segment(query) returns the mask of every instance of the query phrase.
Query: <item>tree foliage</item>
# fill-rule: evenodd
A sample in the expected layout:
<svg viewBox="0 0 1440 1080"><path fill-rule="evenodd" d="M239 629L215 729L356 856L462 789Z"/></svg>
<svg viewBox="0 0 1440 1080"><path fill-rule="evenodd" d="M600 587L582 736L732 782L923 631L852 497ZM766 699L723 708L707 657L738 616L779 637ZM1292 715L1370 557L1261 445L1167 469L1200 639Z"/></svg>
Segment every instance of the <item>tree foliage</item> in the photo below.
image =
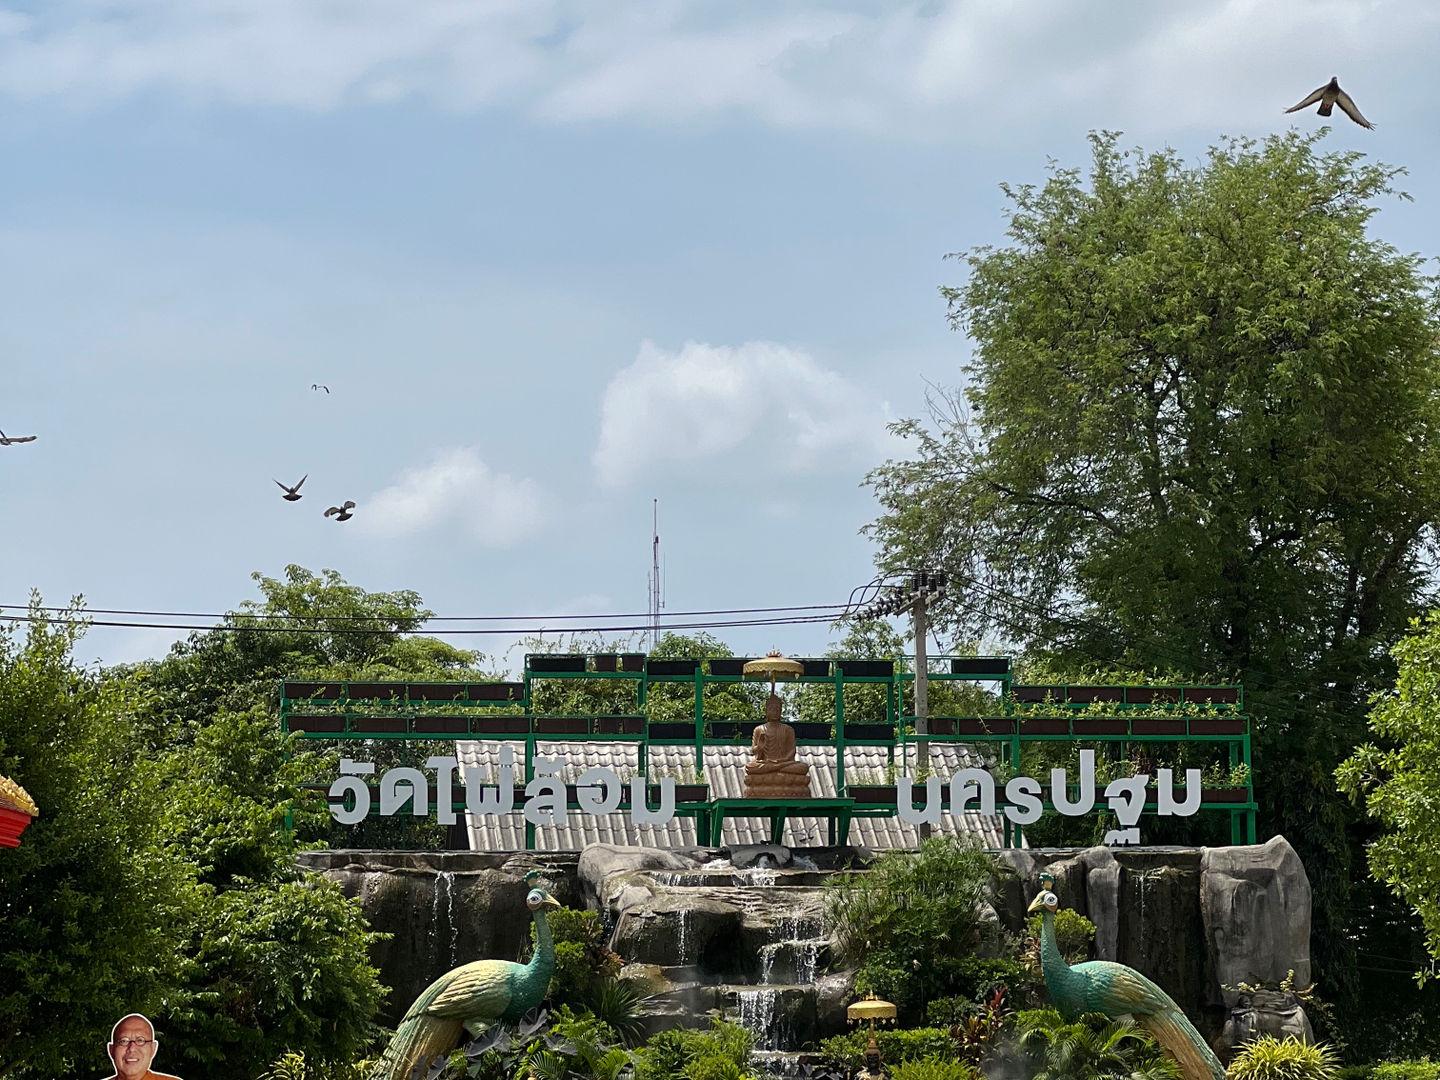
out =
<svg viewBox="0 0 1440 1080"><path fill-rule="evenodd" d="M1363 744L1337 771L1341 787L1364 805L1366 813L1382 825L1384 832L1368 849L1371 872L1414 908L1425 926L1433 975L1440 965L1440 832L1435 825L1440 816L1440 611L1414 623L1412 633L1397 644L1393 651L1398 670L1394 691L1377 697L1368 722L1373 736L1380 741Z"/></svg>
<svg viewBox="0 0 1440 1080"><path fill-rule="evenodd" d="M1440 515L1440 321L1434 280L1421 274L1421 263L1369 234L1368 223L1399 172L1352 153L1321 153L1318 135L1227 141L1193 167L1171 151L1122 153L1113 134L1093 135L1090 172L1054 166L1046 183L1003 188L1009 200L1007 245L967 252L968 281L947 290L952 322L975 342L964 393L937 396L930 421L899 424L915 455L880 467L869 478L884 510L871 529L889 565L941 564L963 600L939 608L936 621L965 638L1000 637L1070 667L1172 668L1189 676L1241 681L1256 724L1263 830L1285 834L1303 856L1315 891L1316 960L1329 986L1354 991L1345 926L1352 910L1353 855L1363 838L1332 782L1332 770L1362 736L1365 698L1387 680L1387 649L1422 606Z"/></svg>

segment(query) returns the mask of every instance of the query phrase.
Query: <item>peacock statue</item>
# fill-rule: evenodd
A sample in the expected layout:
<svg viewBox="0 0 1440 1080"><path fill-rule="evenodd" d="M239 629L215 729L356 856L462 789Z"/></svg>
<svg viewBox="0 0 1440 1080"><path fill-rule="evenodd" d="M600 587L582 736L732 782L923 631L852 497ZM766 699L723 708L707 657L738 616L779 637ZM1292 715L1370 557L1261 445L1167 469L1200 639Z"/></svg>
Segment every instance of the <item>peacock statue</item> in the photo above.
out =
<svg viewBox="0 0 1440 1080"><path fill-rule="evenodd" d="M547 891L537 885L538 871L527 873L525 881L531 887L525 899L536 926L536 946L527 964L494 959L478 960L453 969L435 980L409 1008L377 1065L371 1080L412 1080L417 1075L423 1078L434 1059L455 1049L464 1028L473 1036L497 1022L513 1023L540 1004L548 988L555 963L553 940L547 919L547 909L562 907Z"/></svg>
<svg viewBox="0 0 1440 1080"><path fill-rule="evenodd" d="M1109 961L1091 961L1069 966L1058 947L1054 923L1059 904L1051 874L1040 875L1041 890L1028 909L1042 915L1040 950L1043 976L1052 1003L1068 1022L1085 1013L1100 1013L1113 1020L1128 1016L1147 1031L1178 1065L1185 1080L1224 1080L1225 1070L1202 1037L1171 998L1151 980L1126 965Z"/></svg>

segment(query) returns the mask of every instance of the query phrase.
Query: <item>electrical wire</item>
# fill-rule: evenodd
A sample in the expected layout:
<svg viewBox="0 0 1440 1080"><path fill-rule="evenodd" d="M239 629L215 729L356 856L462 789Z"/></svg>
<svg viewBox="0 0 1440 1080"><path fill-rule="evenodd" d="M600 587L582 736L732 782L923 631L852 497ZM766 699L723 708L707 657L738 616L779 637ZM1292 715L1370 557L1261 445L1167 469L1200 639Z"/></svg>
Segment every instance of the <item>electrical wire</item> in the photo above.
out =
<svg viewBox="0 0 1440 1080"><path fill-rule="evenodd" d="M471 615L453 616L435 615L426 617L424 622L556 622L595 619L652 619L654 612L620 612L565 615ZM123 615L160 618L216 619L235 617L262 619L292 619L298 616L275 613L238 611L226 612L202 612L92 608L86 607L85 611L92 614ZM806 611L843 611L845 604L812 604L792 606L702 610L660 613L661 618L698 617L716 615L784 613ZM376 616L336 614L320 616L328 621L369 620ZM0 611L10 610L31 611L30 605L0 604ZM72 609L58 606L41 606L33 610L62 613Z"/></svg>
<svg viewBox="0 0 1440 1080"><path fill-rule="evenodd" d="M146 621L125 621L89 619L83 613L72 618L37 616L0 615L0 622L57 625L81 624L91 627L182 630L201 632L243 631L247 632L337 635L398 635L418 632L385 627L363 628L334 628L322 626L286 626L267 624L252 626L241 624L200 625ZM529 626L523 627L431 628L428 633L449 636L489 635L518 636L556 631L563 633L603 632L631 632L648 633L652 628L650 624L628 625L588 625L571 627ZM665 625L665 630L797 625L834 622L834 616L826 615L785 618L677 623Z"/></svg>

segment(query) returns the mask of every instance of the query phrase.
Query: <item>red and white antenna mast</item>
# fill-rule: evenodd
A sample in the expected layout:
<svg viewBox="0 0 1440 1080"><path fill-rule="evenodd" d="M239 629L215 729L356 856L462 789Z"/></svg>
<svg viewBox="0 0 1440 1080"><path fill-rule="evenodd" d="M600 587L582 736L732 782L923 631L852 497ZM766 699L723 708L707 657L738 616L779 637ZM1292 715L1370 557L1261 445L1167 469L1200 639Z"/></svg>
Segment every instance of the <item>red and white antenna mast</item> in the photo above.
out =
<svg viewBox="0 0 1440 1080"><path fill-rule="evenodd" d="M660 632L660 613L663 608L663 588L660 555L660 539L658 533L658 497L652 501L652 564L649 581L649 609L651 624L651 651L655 649L658 644Z"/></svg>

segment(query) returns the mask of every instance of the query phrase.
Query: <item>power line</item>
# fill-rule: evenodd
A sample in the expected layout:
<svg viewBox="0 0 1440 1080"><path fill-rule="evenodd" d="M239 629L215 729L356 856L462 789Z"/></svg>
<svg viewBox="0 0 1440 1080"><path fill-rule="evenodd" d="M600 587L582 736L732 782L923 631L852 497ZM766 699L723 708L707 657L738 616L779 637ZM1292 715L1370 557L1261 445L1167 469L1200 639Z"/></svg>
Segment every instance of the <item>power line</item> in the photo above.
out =
<svg viewBox="0 0 1440 1080"><path fill-rule="evenodd" d="M88 626L139 629L164 629L200 632L238 632L347 635L406 634L418 632L384 627L366 628L332 628L320 626L242 625L229 624L201 625L145 621L89 620L83 614L70 618L43 616L0 615L0 622L57 625L82 624ZM429 630L432 634L518 636L555 631L562 633L605 632L646 633L651 627L645 624L625 625L590 625L560 628L547 626L467 628L463 629L441 628ZM677 623L664 626L665 630L796 625L834 622L830 614L805 617Z"/></svg>
<svg viewBox="0 0 1440 1080"><path fill-rule="evenodd" d="M422 622L561 622L591 619L650 619L651 613L620 612L608 613L537 615L499 615L425 616ZM96 614L167 618L208 619L242 618L268 620L296 619L306 617L277 613L240 611L218 612L170 611L141 609L111 609L86 607L84 611ZM715 615L784 613L808 611L843 611L845 604L811 604L791 606L696 610L663 613L660 618L699 617ZM32 609L28 604L0 604L0 610L38 611L62 613L73 609L57 606L42 606ZM369 621L378 616L334 614L311 616L329 621Z"/></svg>

